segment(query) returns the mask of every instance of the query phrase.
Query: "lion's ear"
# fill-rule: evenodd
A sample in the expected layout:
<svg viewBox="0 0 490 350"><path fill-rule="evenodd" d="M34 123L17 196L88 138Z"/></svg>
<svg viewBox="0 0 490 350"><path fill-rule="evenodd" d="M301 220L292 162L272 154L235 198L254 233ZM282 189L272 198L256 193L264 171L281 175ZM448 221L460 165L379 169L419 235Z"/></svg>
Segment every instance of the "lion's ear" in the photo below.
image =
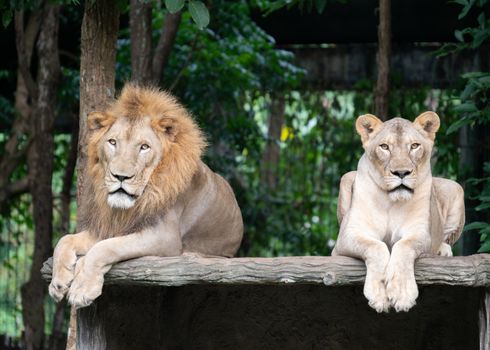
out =
<svg viewBox="0 0 490 350"><path fill-rule="evenodd" d="M106 113L102 112L90 112L87 117L87 121L88 129L91 131L97 130L102 128L105 127L113 122L113 117Z"/></svg>
<svg viewBox="0 0 490 350"><path fill-rule="evenodd" d="M356 129L361 138L363 145L378 131L381 126L382 126L383 122L375 116L370 114L366 114L358 117L356 121Z"/></svg>
<svg viewBox="0 0 490 350"><path fill-rule="evenodd" d="M159 120L158 125L161 130L165 135L172 142L174 142L179 130L178 124L175 119L171 118L163 118Z"/></svg>
<svg viewBox="0 0 490 350"><path fill-rule="evenodd" d="M433 140L435 139L435 135L438 130L440 126L440 120L439 116L435 113L430 111L428 111L421 114L414 120L413 124L418 128L427 134L430 139Z"/></svg>

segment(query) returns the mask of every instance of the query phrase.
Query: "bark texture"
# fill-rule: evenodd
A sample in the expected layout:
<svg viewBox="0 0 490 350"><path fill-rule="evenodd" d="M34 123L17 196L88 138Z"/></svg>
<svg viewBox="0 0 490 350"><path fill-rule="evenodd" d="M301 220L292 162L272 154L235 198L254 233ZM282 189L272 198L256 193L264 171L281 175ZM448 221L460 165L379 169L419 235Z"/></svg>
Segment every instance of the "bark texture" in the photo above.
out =
<svg viewBox="0 0 490 350"><path fill-rule="evenodd" d="M25 332L24 336L26 349L42 349L44 338L44 299L46 292L46 286L42 279L40 271L43 261L52 254L52 226L53 208L51 183L52 183L54 143L53 134L53 126L55 113L56 95L60 72L58 50L58 40L59 6L49 4L44 7L39 37L37 41L37 53L39 58L36 91L35 96L31 95L34 91L30 90L30 97L33 101L30 129L32 140L28 153L28 179L33 205L33 217L35 229L35 242L30 273L30 279L22 287L22 304Z"/></svg>
<svg viewBox="0 0 490 350"><path fill-rule="evenodd" d="M105 1L86 1L81 33L80 100L79 141L79 153L77 167L78 180L77 189L79 206L81 195L83 191L84 176L87 155L86 146L88 132L86 122L88 113L105 108L109 102L113 100L115 92L115 74L116 44L119 26L119 11L116 0L109 0Z"/></svg>
<svg viewBox="0 0 490 350"><path fill-rule="evenodd" d="M152 3L139 0L130 0L130 9L131 64L132 70L131 81L141 85L153 85L157 86L161 84L163 80L163 73L168 63L169 59L181 21L181 11L174 14L167 12L159 34L159 39L154 51L152 41Z"/></svg>
<svg viewBox="0 0 490 350"><path fill-rule="evenodd" d="M153 83L156 85L160 85L164 81L163 76L164 70L168 63L172 49L174 45L176 37L181 21L182 14L180 11L174 14L166 13L165 20L160 32L160 38L155 49L152 63L153 79Z"/></svg>
<svg viewBox="0 0 490 350"><path fill-rule="evenodd" d="M29 142L22 142L23 137L28 136L28 131L29 120L31 113L32 103L26 83L25 74L33 84L33 79L30 73L31 60L34 47L41 23L42 15L42 11L38 10L31 13L28 18L26 26L24 23L24 12L20 11L15 14L15 19L16 45L18 60L17 79L15 101L15 108L17 115L14 120L9 138L6 143L4 151L0 158L0 209L4 206L6 201L14 196L29 191L29 184L27 178L22 179L12 183L10 179L13 172L24 158L28 148Z"/></svg>
<svg viewBox="0 0 490 350"><path fill-rule="evenodd" d="M130 0L130 28L131 50L132 81L133 81L139 84L147 84L152 81L152 6L151 2L145 2L141 0Z"/></svg>
<svg viewBox="0 0 490 350"><path fill-rule="evenodd" d="M105 284L161 286L180 286L190 284L277 284L281 285L304 284L318 284L330 286L347 286L363 284L366 270L365 265L361 260L345 257L316 257L312 256L298 257L264 258L206 258L189 256L163 258L157 257L148 257L131 260L117 264L105 275ZM481 287L490 287L490 254L479 254L465 257L426 257L418 259L415 266L415 273L418 285L443 285ZM52 259L45 262L42 272L45 279L50 280Z"/></svg>
<svg viewBox="0 0 490 350"><path fill-rule="evenodd" d="M379 16L378 39L378 44L377 63L378 71L375 95L375 108L376 114L381 120L388 120L389 93L390 87L390 68L391 46L391 0L379 0Z"/></svg>
<svg viewBox="0 0 490 350"><path fill-rule="evenodd" d="M80 224L83 220L84 213L81 209L81 198L83 198L87 156L87 139L88 135L87 122L87 117L90 112L104 109L114 99L115 91L115 74L117 39L119 27L119 9L117 5L117 0L106 0L104 1L86 1L85 6L81 32L80 84L80 103L78 149L77 169L77 196L78 212L77 231L81 230ZM70 329L67 342L67 349L75 349L76 330L75 317L70 317ZM72 310L73 315L76 310Z"/></svg>
<svg viewBox="0 0 490 350"><path fill-rule="evenodd" d="M281 136L282 128L284 123L285 103L284 95L274 95L272 98L268 124L268 135L267 144L262 158L261 167L261 175L262 181L268 188L273 190L277 187L278 179L278 168L280 157L280 148L279 144Z"/></svg>

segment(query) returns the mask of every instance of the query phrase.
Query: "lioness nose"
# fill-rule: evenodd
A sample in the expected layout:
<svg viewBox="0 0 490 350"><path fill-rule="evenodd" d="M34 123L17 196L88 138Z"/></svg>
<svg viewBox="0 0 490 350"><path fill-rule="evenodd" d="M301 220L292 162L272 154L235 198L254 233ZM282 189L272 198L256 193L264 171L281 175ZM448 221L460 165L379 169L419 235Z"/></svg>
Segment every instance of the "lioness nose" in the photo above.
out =
<svg viewBox="0 0 490 350"><path fill-rule="evenodd" d="M133 176L120 175L112 173L111 173L113 177L117 178L120 182L122 182L127 179L129 179Z"/></svg>
<svg viewBox="0 0 490 350"><path fill-rule="evenodd" d="M411 174L412 171L410 170L399 170L395 171L391 171L392 174L397 176L401 178L402 179L408 175Z"/></svg>

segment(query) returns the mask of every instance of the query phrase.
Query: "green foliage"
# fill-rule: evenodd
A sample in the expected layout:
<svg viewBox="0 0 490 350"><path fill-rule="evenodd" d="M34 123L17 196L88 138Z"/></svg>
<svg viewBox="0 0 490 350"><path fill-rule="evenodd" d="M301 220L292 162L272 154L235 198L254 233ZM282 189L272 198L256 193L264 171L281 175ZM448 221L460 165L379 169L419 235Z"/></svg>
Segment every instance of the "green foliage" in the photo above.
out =
<svg viewBox="0 0 490 350"><path fill-rule="evenodd" d="M479 203L475 208L476 211L488 211L490 208L490 162L486 162L483 167L484 172L485 176L480 179L470 179L470 183L473 185L480 185L482 189L480 193L475 196ZM478 252L485 253L490 253L490 223L486 222L479 222L473 222L465 226L465 231L478 230L480 234L480 239L482 244Z"/></svg>
<svg viewBox="0 0 490 350"><path fill-rule="evenodd" d="M461 103L454 107L454 111L461 116L447 129L447 134L451 134L465 126L477 127L479 125L490 123L490 72L472 72L461 75L465 85L458 98ZM463 6L459 15L459 19L465 18L472 9L480 11L476 26L455 31L455 36L458 41L457 44L446 45L437 52L440 55L445 55L451 53L469 49L477 49L490 38L490 20L486 18L484 6L488 5L489 0L454 0L454 2ZM489 210L490 206L489 202L490 198L490 167L489 163L485 163L483 167L484 178L480 179L469 179L468 185L474 187L469 190L475 191L478 184L482 190L476 197L481 203L474 209L478 211ZM479 230L482 245L479 252L490 252L490 223L480 222L474 222L466 225L465 230Z"/></svg>
<svg viewBox="0 0 490 350"><path fill-rule="evenodd" d="M202 30L209 25L210 19L210 15L208 10L206 6L202 1L194 0L187 0L187 8L193 20L198 28ZM175 13L183 9L186 2L185 0L165 0L165 5L167 9L170 13Z"/></svg>
<svg viewBox="0 0 490 350"><path fill-rule="evenodd" d="M455 132L465 125L469 125L473 126L480 123L488 123L490 120L490 72L473 72L471 73L463 74L462 77L465 80L466 84L463 91L459 97L462 102L453 109L463 117L458 120L448 129L447 133Z"/></svg>
<svg viewBox="0 0 490 350"><path fill-rule="evenodd" d="M266 0L255 0L255 5L262 9L267 14L278 10L285 7L289 9L296 6L302 11L312 12L314 9L318 13L322 13L325 9L329 2L333 2L346 3L348 0L272 0L274 1Z"/></svg>

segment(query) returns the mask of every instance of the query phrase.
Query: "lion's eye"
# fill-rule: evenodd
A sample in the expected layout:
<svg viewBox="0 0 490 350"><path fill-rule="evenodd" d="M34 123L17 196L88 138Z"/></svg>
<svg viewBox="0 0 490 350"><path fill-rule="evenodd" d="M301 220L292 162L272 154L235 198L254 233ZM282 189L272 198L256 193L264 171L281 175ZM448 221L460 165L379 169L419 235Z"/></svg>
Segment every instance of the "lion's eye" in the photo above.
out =
<svg viewBox="0 0 490 350"><path fill-rule="evenodd" d="M116 145L116 140L114 139L110 139L109 138L108 143L114 146Z"/></svg>
<svg viewBox="0 0 490 350"><path fill-rule="evenodd" d="M150 146L146 144L142 144L140 147L141 150L144 151L149 149L150 147Z"/></svg>
<svg viewBox="0 0 490 350"><path fill-rule="evenodd" d="M418 148L419 148L420 144L418 143L414 143L411 145L411 149L414 150Z"/></svg>
<svg viewBox="0 0 490 350"><path fill-rule="evenodd" d="M380 147L384 150L388 150L389 148L390 147L386 144L381 144Z"/></svg>

